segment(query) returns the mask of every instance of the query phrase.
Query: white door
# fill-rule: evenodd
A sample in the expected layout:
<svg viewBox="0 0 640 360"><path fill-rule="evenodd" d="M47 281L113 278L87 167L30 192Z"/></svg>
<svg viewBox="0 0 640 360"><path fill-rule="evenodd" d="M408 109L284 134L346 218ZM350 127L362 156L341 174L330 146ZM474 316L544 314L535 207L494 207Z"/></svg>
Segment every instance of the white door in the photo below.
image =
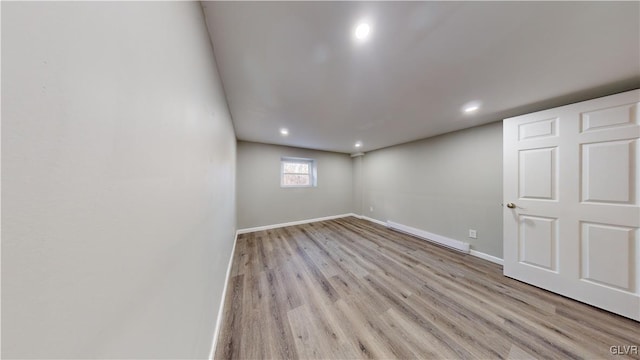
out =
<svg viewBox="0 0 640 360"><path fill-rule="evenodd" d="M640 146L640 89L623 93L503 120L504 188L504 274L508 276L636 320L640 320L640 174L639 170Z"/></svg>

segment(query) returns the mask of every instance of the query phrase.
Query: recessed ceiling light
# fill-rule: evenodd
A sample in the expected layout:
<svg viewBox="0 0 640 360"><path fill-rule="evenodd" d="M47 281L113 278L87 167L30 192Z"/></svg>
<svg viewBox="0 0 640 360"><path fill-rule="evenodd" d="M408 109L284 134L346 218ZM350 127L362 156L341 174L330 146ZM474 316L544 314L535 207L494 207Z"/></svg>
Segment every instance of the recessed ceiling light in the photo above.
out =
<svg viewBox="0 0 640 360"><path fill-rule="evenodd" d="M366 23L361 23L359 24L358 24L355 30L355 35L357 39L363 40L368 37L368 36L370 32L370 26Z"/></svg>
<svg viewBox="0 0 640 360"><path fill-rule="evenodd" d="M355 143L355 147L358 148L360 148L362 146L362 142L359 141Z"/></svg>
<svg viewBox="0 0 640 360"><path fill-rule="evenodd" d="M281 128L280 130L280 134L283 136L287 136L289 133L288 129L284 128Z"/></svg>
<svg viewBox="0 0 640 360"><path fill-rule="evenodd" d="M477 101L473 101L475 102L470 102L464 105L462 109L464 113L472 113L480 109L481 103Z"/></svg>

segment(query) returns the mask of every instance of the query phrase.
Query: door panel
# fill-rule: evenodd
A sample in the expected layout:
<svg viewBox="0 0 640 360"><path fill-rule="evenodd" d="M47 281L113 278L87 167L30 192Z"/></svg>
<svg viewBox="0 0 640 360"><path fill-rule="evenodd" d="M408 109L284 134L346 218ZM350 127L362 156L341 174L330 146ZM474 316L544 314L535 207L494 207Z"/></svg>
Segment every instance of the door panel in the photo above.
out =
<svg viewBox="0 0 640 360"><path fill-rule="evenodd" d="M633 126L634 124L638 124L637 106L633 104L629 104L620 106L583 113L581 117L581 126L582 132L597 130L608 128L624 126Z"/></svg>
<svg viewBox="0 0 640 360"><path fill-rule="evenodd" d="M582 144L581 148L582 162L582 202L591 202L628 203L635 204L635 177L633 173L633 165L636 161L634 156L635 140L621 140L596 143Z"/></svg>
<svg viewBox="0 0 640 360"><path fill-rule="evenodd" d="M633 228L606 225L583 222L581 234L582 264L581 279L592 281L606 286L610 286L633 292L635 287L634 281L635 263L632 258L635 246L635 232Z"/></svg>
<svg viewBox="0 0 640 360"><path fill-rule="evenodd" d="M551 148L533 149L520 151L519 168L520 166L520 181L519 198L555 200L556 188L556 173L555 164L557 163L556 156L556 147Z"/></svg>
<svg viewBox="0 0 640 360"><path fill-rule="evenodd" d="M554 136L556 135L556 126L557 118L548 119L526 123L519 126L519 140L523 140L535 138Z"/></svg>
<svg viewBox="0 0 640 360"><path fill-rule="evenodd" d="M557 219L532 216L521 216L519 221L520 233L520 262L552 271L557 271Z"/></svg>
<svg viewBox="0 0 640 360"><path fill-rule="evenodd" d="M509 276L636 320L640 320L640 278L639 274L640 248L638 236L640 225L640 204L638 191L639 169L638 163L639 155L638 138L640 134L639 117L640 89L628 92L504 120L504 202L517 204L514 208L504 208L504 274Z"/></svg>

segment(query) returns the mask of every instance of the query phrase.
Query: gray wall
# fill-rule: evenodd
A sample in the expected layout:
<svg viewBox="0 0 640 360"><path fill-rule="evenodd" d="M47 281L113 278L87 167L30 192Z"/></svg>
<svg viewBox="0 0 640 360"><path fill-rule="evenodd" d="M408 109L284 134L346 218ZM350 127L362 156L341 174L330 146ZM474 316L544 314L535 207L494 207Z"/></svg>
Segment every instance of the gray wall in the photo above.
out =
<svg viewBox="0 0 640 360"><path fill-rule="evenodd" d="M210 348L235 232L235 138L199 2L50 2L36 3L2 2L2 358L181 358L207 358Z"/></svg>
<svg viewBox="0 0 640 360"><path fill-rule="evenodd" d="M349 155L336 153L239 141L237 159L237 227L240 229L289 222L353 212L352 185L352 163ZM300 157L317 159L317 187L305 188L280 188L280 163L281 157Z"/></svg>
<svg viewBox="0 0 640 360"><path fill-rule="evenodd" d="M367 153L363 159L362 179L363 183L362 215L384 221L389 220L469 243L473 249L502 258L502 122L497 122L423 140L387 148ZM477 229L477 239L468 239L468 229Z"/></svg>
<svg viewBox="0 0 640 360"><path fill-rule="evenodd" d="M353 208L353 212L357 214L362 214L362 205L363 183L362 175L363 167L363 156L356 156L352 158L352 163L353 183L352 188Z"/></svg>

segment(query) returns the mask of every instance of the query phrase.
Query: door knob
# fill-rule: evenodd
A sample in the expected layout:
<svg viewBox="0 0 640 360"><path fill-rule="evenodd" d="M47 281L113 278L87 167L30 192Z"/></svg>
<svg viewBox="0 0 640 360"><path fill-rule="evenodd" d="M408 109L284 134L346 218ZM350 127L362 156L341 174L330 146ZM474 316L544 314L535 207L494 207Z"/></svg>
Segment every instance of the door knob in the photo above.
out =
<svg viewBox="0 0 640 360"><path fill-rule="evenodd" d="M516 205L513 203L508 203L506 206L509 208L514 209L512 208L516 208Z"/></svg>

